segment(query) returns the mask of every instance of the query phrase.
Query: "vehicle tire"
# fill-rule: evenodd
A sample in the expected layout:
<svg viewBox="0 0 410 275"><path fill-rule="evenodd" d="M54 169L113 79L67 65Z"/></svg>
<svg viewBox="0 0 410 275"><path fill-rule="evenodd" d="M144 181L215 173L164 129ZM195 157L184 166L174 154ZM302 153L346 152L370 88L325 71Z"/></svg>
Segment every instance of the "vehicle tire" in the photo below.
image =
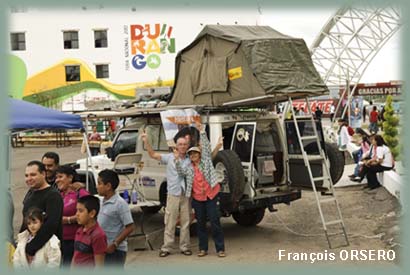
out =
<svg viewBox="0 0 410 275"><path fill-rule="evenodd" d="M325 149L329 160L330 166L330 173L332 180L333 184L335 184L339 181L342 176L344 171L345 161L344 155L343 152L339 151L338 147L336 144L332 143L325 143Z"/></svg>
<svg viewBox="0 0 410 275"><path fill-rule="evenodd" d="M145 206L141 207L141 210L146 214L156 214L162 207L162 205L158 205L160 206L150 206L152 207Z"/></svg>
<svg viewBox="0 0 410 275"><path fill-rule="evenodd" d="M339 151L337 144L333 143L325 143L325 149L330 165L330 173L332 180L333 184L335 184L339 181L343 174L345 164L345 160L343 152ZM311 143L305 147L305 151L309 154L313 152L317 152L317 144L315 143Z"/></svg>
<svg viewBox="0 0 410 275"><path fill-rule="evenodd" d="M167 199L167 182L163 182L160 187L159 192L159 199L161 206L166 207Z"/></svg>
<svg viewBox="0 0 410 275"><path fill-rule="evenodd" d="M262 220L264 216L265 212L265 208L261 208L257 209L247 210L244 212L235 212L232 214L233 218L239 225L244 226L254 226L260 223Z"/></svg>
<svg viewBox="0 0 410 275"><path fill-rule="evenodd" d="M239 202L243 195L245 186L245 182L244 173L240 158L234 151L230 150L223 150L218 153L213 162L215 169L218 174L218 178L220 178L221 190L226 190L227 186L229 189L229 198L231 206L229 210L230 212L237 209ZM225 206L221 205L222 207L226 208Z"/></svg>
<svg viewBox="0 0 410 275"><path fill-rule="evenodd" d="M190 226L189 230L191 238L192 237L197 236L197 222L195 221L191 223ZM180 226L178 226L180 225L176 226L175 232L175 236L179 237L180 235Z"/></svg>

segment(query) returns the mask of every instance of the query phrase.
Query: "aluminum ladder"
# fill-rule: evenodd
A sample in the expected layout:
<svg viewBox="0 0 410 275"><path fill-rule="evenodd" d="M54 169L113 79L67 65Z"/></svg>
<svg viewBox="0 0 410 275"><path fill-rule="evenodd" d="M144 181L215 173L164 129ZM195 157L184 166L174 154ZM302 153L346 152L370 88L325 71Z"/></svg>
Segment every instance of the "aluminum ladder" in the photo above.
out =
<svg viewBox="0 0 410 275"><path fill-rule="evenodd" d="M345 243L337 247L349 246L349 241L347 236L343 219L338 201L335 195L335 191L330 173L329 165L324 151L321 145L315 121L308 98L304 98L306 105L307 114L297 115L294 110L291 97L289 97L289 102L288 106L291 110L292 117L303 159L309 175L309 179L311 183L315 196L321 220L327 241L330 249L334 248L330 240L330 235L327 227L339 225L343 231L331 235L339 235L343 234ZM310 120L312 125L314 135L310 136L301 136L298 122L303 121ZM328 181L330 186L329 187L330 193L323 193L327 198L319 197L315 182L319 181ZM307 154L302 143L308 140L315 141L320 155ZM322 177L314 177L312 171L312 166L311 168L312 161L316 161L319 160L322 162ZM322 207L326 207L327 208L336 206L336 218L328 220L325 219Z"/></svg>

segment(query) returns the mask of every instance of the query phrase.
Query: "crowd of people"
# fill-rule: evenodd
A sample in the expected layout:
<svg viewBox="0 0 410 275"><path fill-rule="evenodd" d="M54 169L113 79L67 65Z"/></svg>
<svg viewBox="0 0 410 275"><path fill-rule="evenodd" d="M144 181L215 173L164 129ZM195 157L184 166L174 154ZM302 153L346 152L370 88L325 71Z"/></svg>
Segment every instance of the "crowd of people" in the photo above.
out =
<svg viewBox="0 0 410 275"><path fill-rule="evenodd" d="M134 223L128 203L115 192L119 184L119 176L112 170L103 170L98 175L97 190L101 200L84 189L84 184L76 180L76 172L71 166L65 165L59 166L59 156L54 152L46 152L40 161L35 160L27 163L25 171L25 182L29 188L23 200L23 221L15 244L11 227L9 242L16 248L10 259L15 268L26 269L41 267L51 268L85 266L107 266L111 265L123 267L125 263L127 250L127 238L134 229ZM10 210L14 209L11 199Z"/></svg>
<svg viewBox="0 0 410 275"><path fill-rule="evenodd" d="M112 266L123 267L125 263L128 249L127 238L135 228L129 205L118 193L119 177L115 171L107 169L101 171L98 175L97 190L99 197L90 194L85 188L84 184L78 181L75 170L70 165L60 165L60 156L54 152L46 152L40 161L34 160L27 163L25 171L25 182L29 188L23 200L23 221L16 240L12 237L14 229L10 228L9 244L16 249L10 259L15 268L26 269L39 267L56 268ZM196 128L199 133L199 138L188 134L176 137L176 146L173 153L161 154L152 149L145 132L140 135L149 155L167 165L167 201L164 219L164 242L159 253L160 258L171 254L175 236L176 223L180 222L180 252L187 256L192 255L189 229L192 219L192 207L196 214L199 245L198 257L202 257L208 255L208 238L206 226L207 219L210 219L217 257L225 257L224 237L221 225L217 200L220 187L212 163L212 159L223 145L222 136L213 152L202 125L197 121ZM10 196L10 210L14 210L12 200Z"/></svg>

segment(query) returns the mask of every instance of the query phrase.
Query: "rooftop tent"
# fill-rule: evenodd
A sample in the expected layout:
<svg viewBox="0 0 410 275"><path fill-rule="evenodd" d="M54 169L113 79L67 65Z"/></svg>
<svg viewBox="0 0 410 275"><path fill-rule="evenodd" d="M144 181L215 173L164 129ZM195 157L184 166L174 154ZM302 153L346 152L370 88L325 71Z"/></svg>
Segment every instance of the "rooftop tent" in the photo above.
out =
<svg viewBox="0 0 410 275"><path fill-rule="evenodd" d="M179 52L176 58L175 71L175 82L170 100L169 105L190 105L221 106L225 103L250 99L262 98L261 104L268 104L273 102L286 100L288 96L297 97L322 95L330 92L313 65L310 53L303 39L293 38L278 32L268 26L212 25L207 24L191 44Z"/></svg>
<svg viewBox="0 0 410 275"><path fill-rule="evenodd" d="M8 98L10 111L9 124L9 129L82 129L83 125L80 116L76 115L68 114L55 110L43 107L39 105L21 100Z"/></svg>

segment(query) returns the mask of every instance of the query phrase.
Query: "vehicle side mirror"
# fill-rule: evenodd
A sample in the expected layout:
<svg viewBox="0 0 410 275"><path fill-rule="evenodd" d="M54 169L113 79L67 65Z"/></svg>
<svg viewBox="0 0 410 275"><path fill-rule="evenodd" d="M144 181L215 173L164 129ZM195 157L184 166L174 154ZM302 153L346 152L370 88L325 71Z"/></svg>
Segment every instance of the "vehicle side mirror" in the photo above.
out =
<svg viewBox="0 0 410 275"><path fill-rule="evenodd" d="M114 154L113 149L112 147L108 147L105 149L106 153L106 154L109 159L113 160Z"/></svg>

